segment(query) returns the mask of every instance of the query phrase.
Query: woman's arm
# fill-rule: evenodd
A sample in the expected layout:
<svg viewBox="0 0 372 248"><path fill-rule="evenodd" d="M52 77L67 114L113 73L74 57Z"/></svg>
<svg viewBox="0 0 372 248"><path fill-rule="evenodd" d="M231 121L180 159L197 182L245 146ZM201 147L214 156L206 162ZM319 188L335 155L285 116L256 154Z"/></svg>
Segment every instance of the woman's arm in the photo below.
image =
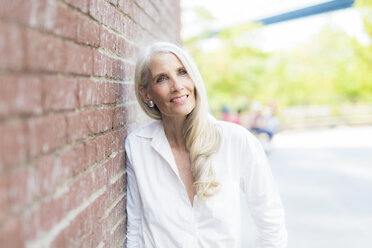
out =
<svg viewBox="0 0 372 248"><path fill-rule="evenodd" d="M140 247L139 240L140 235L142 235L141 219L143 214L142 209L142 204L140 199L140 195L138 189L137 181L133 170L131 157L130 154L130 147L127 141L125 145L126 155L126 162L127 184L127 203L126 207L127 215L127 229L126 240L127 248L135 248Z"/></svg>
<svg viewBox="0 0 372 248"><path fill-rule="evenodd" d="M268 161L264 151L258 140L248 132L247 137L247 145L249 146L243 149L249 149L250 159L248 159L242 164L241 173L241 186L248 199L248 204L251 214L259 232L259 236L257 242L258 247L265 248L283 248L287 246L287 232L285 226L284 210L282 204L278 190L274 181Z"/></svg>

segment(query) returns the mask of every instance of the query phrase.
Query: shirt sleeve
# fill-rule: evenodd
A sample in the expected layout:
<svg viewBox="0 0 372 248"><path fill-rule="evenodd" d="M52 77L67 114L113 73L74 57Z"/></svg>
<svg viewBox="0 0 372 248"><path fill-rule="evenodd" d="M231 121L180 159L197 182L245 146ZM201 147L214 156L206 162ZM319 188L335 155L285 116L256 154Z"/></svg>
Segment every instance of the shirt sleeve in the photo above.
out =
<svg viewBox="0 0 372 248"><path fill-rule="evenodd" d="M126 206L127 216L127 223L126 246L128 248L135 248L140 247L140 237L142 230L141 221L143 213L142 209L142 205L139 192L136 178L135 174L133 170L130 149L128 142L127 140L125 144L126 156L126 162L127 184L127 202Z"/></svg>
<svg viewBox="0 0 372 248"><path fill-rule="evenodd" d="M247 132L246 139L242 147L246 151L242 151L245 157L241 166L241 187L244 193L246 194L249 208L253 219L258 229L259 235L257 242L257 246L261 248L285 248L287 245L287 232L285 226L285 220L283 207L278 190L274 181L270 167L267 158L260 142L251 134Z"/></svg>

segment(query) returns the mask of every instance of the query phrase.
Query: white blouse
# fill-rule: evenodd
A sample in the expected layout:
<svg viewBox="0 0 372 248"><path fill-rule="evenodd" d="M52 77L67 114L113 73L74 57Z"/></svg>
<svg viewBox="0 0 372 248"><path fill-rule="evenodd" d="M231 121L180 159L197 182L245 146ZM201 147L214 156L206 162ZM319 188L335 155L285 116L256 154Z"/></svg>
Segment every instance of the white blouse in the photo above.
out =
<svg viewBox="0 0 372 248"><path fill-rule="evenodd" d="M161 121L155 121L132 132L126 139L125 146L127 157L127 248L133 248L138 247L145 248L241 248L241 216L240 189L246 194L250 211L259 232L257 243L258 247L273 248L287 247L287 233L285 227L284 212L278 191L273 179L271 171L265 154L259 141L243 127L232 123L214 120L215 124L221 129L222 141L220 149L213 157L213 164L218 180L221 184L221 189L218 194L205 200L198 199L195 195L193 205L191 205L186 189L181 179Z"/></svg>

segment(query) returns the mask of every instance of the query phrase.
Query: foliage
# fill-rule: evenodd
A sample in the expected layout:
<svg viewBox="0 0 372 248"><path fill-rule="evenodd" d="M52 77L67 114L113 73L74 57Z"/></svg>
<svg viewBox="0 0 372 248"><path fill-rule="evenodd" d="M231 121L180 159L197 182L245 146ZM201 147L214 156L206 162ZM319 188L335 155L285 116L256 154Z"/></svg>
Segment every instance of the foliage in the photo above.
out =
<svg viewBox="0 0 372 248"><path fill-rule="evenodd" d="M235 108L247 108L254 99L265 103L274 98L280 105L335 104L350 102L372 102L372 20L370 20L370 8L366 8L372 1L356 1L356 6L361 6L361 11L368 12L368 15L364 15L364 21L366 32L369 36L369 44L361 44L354 38L349 36L342 31L330 26L323 28L314 39L289 51L265 53L251 46L249 42L257 30L257 25L247 24L225 30L216 38L221 44L220 48L209 51L201 50L197 42L185 42L199 66L205 82L209 96L212 111L217 112L225 105Z"/></svg>

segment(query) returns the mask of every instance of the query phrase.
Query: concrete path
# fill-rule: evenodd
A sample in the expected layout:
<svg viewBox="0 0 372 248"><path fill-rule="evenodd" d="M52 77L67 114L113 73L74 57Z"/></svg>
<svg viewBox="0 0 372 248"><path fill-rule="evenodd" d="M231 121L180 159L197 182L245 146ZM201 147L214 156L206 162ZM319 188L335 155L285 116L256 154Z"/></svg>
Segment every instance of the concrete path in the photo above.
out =
<svg viewBox="0 0 372 248"><path fill-rule="evenodd" d="M278 134L275 138L268 154L274 176L278 185L286 211L287 226L289 234L289 248L372 248L372 127L360 127L356 128L342 127L338 128L303 132L287 132ZM245 215L243 219L243 229L245 233L249 233L243 240L243 247L254 247L254 241L256 232L249 216Z"/></svg>

